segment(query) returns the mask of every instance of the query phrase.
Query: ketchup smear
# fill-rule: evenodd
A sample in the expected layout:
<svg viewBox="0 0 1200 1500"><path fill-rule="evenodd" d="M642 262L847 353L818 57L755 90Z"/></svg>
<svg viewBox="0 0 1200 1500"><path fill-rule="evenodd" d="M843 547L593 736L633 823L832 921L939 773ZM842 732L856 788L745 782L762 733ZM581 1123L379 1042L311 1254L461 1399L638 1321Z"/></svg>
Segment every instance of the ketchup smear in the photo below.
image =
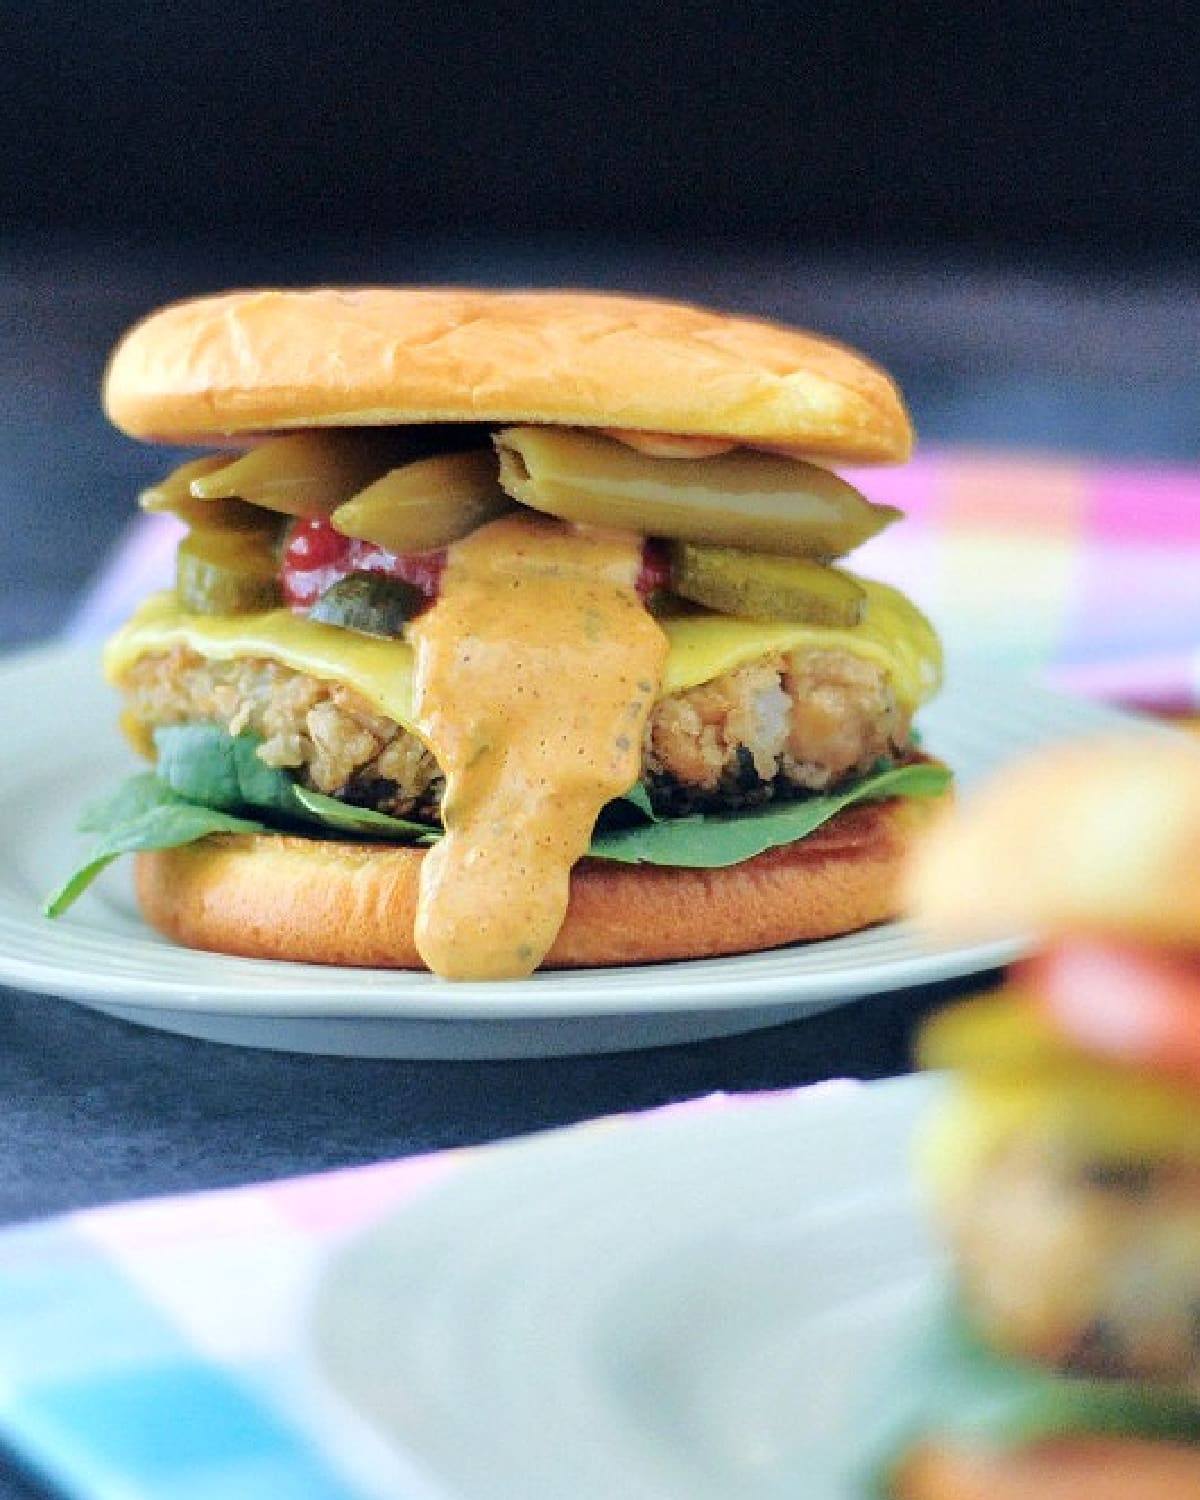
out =
<svg viewBox="0 0 1200 1500"><path fill-rule="evenodd" d="M285 602L295 611L309 610L331 586L351 573L376 573L401 580L419 589L431 603L437 596L447 557L445 549L409 554L395 554L373 543L343 536L326 518L308 518L295 521L289 528L282 555L281 579ZM642 563L635 586L644 601L654 592L668 589L670 582L670 558L665 544L652 539L644 544Z"/></svg>
<svg viewBox="0 0 1200 1500"><path fill-rule="evenodd" d="M436 598L446 559L445 549L415 554L394 554L373 543L343 536L326 518L309 518L296 521L289 529L282 555L281 579L285 601L293 610L307 610L335 583L352 573L377 573L402 580L416 587L431 601Z"/></svg>

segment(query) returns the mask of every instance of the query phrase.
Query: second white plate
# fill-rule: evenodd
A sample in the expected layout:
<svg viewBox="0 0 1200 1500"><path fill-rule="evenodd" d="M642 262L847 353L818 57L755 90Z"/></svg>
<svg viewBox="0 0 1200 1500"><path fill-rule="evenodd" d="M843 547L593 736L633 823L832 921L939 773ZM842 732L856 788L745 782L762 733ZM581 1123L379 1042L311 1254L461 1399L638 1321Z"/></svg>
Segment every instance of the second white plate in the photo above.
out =
<svg viewBox="0 0 1200 1500"><path fill-rule="evenodd" d="M414 1500L615 1500L852 1500L865 1420L942 1269L909 1189L909 1135L939 1081L924 1076L868 1085L837 1083L755 1101L718 1100L630 1120L587 1126L487 1151L352 1243L331 1266L319 1289L309 1348L319 1403L314 1430L371 1493Z"/></svg>

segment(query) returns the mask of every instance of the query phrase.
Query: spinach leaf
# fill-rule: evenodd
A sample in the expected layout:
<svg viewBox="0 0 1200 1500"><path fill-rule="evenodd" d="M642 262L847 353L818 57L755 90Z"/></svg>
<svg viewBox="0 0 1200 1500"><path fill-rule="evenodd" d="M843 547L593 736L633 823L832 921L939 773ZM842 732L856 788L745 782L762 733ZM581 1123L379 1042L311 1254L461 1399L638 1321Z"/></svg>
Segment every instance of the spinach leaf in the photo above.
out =
<svg viewBox="0 0 1200 1500"><path fill-rule="evenodd" d="M46 916L58 916L72 904L112 860L122 854L178 847L216 833L266 832L264 824L189 802L149 772L126 781L108 801L94 803L86 810L80 829L101 835L86 857L44 904Z"/></svg>
<svg viewBox="0 0 1200 1500"><path fill-rule="evenodd" d="M83 860L44 904L45 914L52 917L66 911L108 864L119 855L175 847L223 832L264 832L298 824L325 831L411 843L436 835L429 827L349 805L297 786L288 772L265 765L256 754L260 740L250 735L231 736L217 725L167 726L156 731L157 769L130 778L110 796L86 807L79 821L79 830L99 837Z"/></svg>
<svg viewBox="0 0 1200 1500"><path fill-rule="evenodd" d="M600 832L593 838L590 855L626 863L646 863L697 868L716 868L739 863L767 850L805 837L850 805L898 796L935 796L944 791L952 776L946 767L934 763L924 762L881 770L833 794L807 796L728 814L700 814Z"/></svg>
<svg viewBox="0 0 1200 1500"><path fill-rule="evenodd" d="M110 797L85 808L79 827L100 837L81 864L45 902L46 915L57 916L66 909L119 854L174 847L222 832L262 832L296 825L349 836L428 846L440 836L440 829L355 806L299 786L287 771L265 765L256 754L260 741L249 735L231 736L217 725L186 725L157 730L158 769L129 779ZM805 837L848 805L895 796L940 795L951 778L947 769L933 763L922 763L879 770L834 795L804 797L731 814L657 818L644 788L636 785L623 799L646 821L596 831L590 855L619 862L711 868L736 864L766 850Z"/></svg>
<svg viewBox="0 0 1200 1500"><path fill-rule="evenodd" d="M288 772L265 764L256 753L262 741L250 734L232 736L216 724L191 724L160 728L154 732L157 777L187 801L233 813L253 809L293 818L303 817L306 811L297 799L295 783Z"/></svg>
<svg viewBox="0 0 1200 1500"><path fill-rule="evenodd" d="M655 822L660 821L659 816L654 811L649 794L644 784L639 781L634 784L623 796L620 801L636 808L648 821Z"/></svg>
<svg viewBox="0 0 1200 1500"><path fill-rule="evenodd" d="M400 818L371 809L356 806L300 786L294 786L296 799L309 814L327 828L366 838L371 837L406 843L430 843L440 837L440 830L430 825Z"/></svg>
<svg viewBox="0 0 1200 1500"><path fill-rule="evenodd" d="M897 1353L897 1368L881 1372L878 1391L868 1391L854 1463L863 1465L848 1491L881 1499L894 1493L891 1483L901 1459L918 1443L938 1439L1001 1447L1019 1447L1041 1439L1085 1435L1124 1435L1195 1444L1200 1441L1200 1400L1182 1390L1131 1381L1067 1375L992 1351L970 1325L956 1298L947 1292L923 1310L922 1322Z"/></svg>

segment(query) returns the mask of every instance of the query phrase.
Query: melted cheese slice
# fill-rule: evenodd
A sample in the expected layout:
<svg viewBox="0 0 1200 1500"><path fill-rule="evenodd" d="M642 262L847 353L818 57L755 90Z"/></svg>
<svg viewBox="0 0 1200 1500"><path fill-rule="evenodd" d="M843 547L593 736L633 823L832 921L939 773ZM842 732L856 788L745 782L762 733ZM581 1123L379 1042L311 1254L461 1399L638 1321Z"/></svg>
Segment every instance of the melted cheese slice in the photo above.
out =
<svg viewBox="0 0 1200 1500"><path fill-rule="evenodd" d="M339 681L355 689L381 713L413 729L414 653L408 642L380 640L316 622L283 609L238 617L204 616L184 612L171 592L150 597L107 644L104 659L106 677L116 684L137 658L181 645L209 659L226 660L247 656L269 659L322 680ZM875 581L861 580L868 597L863 621L854 627L840 628L751 620L699 613L658 620L670 644L658 696L676 695L759 657L801 648L842 650L873 662L887 673L901 706L911 712L935 693L941 681L941 650L935 632L920 611L898 591Z"/></svg>
<svg viewBox="0 0 1200 1500"><path fill-rule="evenodd" d="M994 1082L958 1078L951 1093L937 1104L918 1133L915 1151L917 1172L933 1201L952 1203L961 1197L996 1157L1017 1141L1041 1141L1050 1155L1067 1153L1078 1163L1112 1164L1176 1162L1200 1166L1200 1117L1194 1092L1147 1076L1120 1076L1116 1069L1082 1069L1048 1077Z"/></svg>
<svg viewBox="0 0 1200 1500"><path fill-rule="evenodd" d="M867 597L863 620L850 628L742 619L711 613L696 613L660 620L672 646L660 693L664 698L695 687L758 657L805 648L844 651L873 662L887 674L900 705L910 713L935 694L941 683L942 659L940 643L930 623L902 593L882 583L860 578Z"/></svg>
<svg viewBox="0 0 1200 1500"><path fill-rule="evenodd" d="M1034 1007L1033 996L1011 985L998 993L949 1008L925 1026L921 1044L921 1063L951 1072L952 1085L929 1116L918 1139L919 1169L933 1196L952 1202L1014 1141L1041 1141L1057 1153L1096 1163L1178 1161L1200 1165L1200 1114L1195 1087L1084 1053L1062 1038Z"/></svg>

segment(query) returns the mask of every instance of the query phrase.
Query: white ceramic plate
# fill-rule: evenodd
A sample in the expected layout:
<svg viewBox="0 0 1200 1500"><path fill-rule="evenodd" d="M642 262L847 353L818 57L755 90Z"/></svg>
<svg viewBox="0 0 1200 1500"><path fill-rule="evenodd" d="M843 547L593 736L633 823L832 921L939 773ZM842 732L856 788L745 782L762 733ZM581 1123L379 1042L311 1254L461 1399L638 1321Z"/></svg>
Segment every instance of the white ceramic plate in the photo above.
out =
<svg viewBox="0 0 1200 1500"><path fill-rule="evenodd" d="M942 1269L910 1194L910 1128L939 1082L924 1075L870 1085L835 1083L751 1102L722 1100L616 1123L584 1126L489 1151L349 1245L325 1273L313 1311L310 1361L327 1393L315 1424L332 1452L372 1492L428 1500L785 1500L851 1500L865 1416Z"/></svg>
<svg viewBox="0 0 1200 1500"><path fill-rule="evenodd" d="M80 807L136 768L115 727L115 704L91 649L66 646L23 655L0 666L0 821L6 845L0 876L0 982L72 999L136 1022L225 1042L342 1055L410 1057L496 1057L620 1050L753 1030L880 992L983 971L1017 955L1018 940L933 953L923 949L903 924L891 924L845 938L750 956L632 968L539 974L524 982L448 984L421 973L341 969L240 959L179 949L152 933L136 914L127 861L118 861L64 917L53 923L41 917L41 904L86 846L73 829ZM1003 760L1047 741L1130 721L1107 709L1042 693L1019 681L958 679L921 718L927 738L967 785Z"/></svg>

